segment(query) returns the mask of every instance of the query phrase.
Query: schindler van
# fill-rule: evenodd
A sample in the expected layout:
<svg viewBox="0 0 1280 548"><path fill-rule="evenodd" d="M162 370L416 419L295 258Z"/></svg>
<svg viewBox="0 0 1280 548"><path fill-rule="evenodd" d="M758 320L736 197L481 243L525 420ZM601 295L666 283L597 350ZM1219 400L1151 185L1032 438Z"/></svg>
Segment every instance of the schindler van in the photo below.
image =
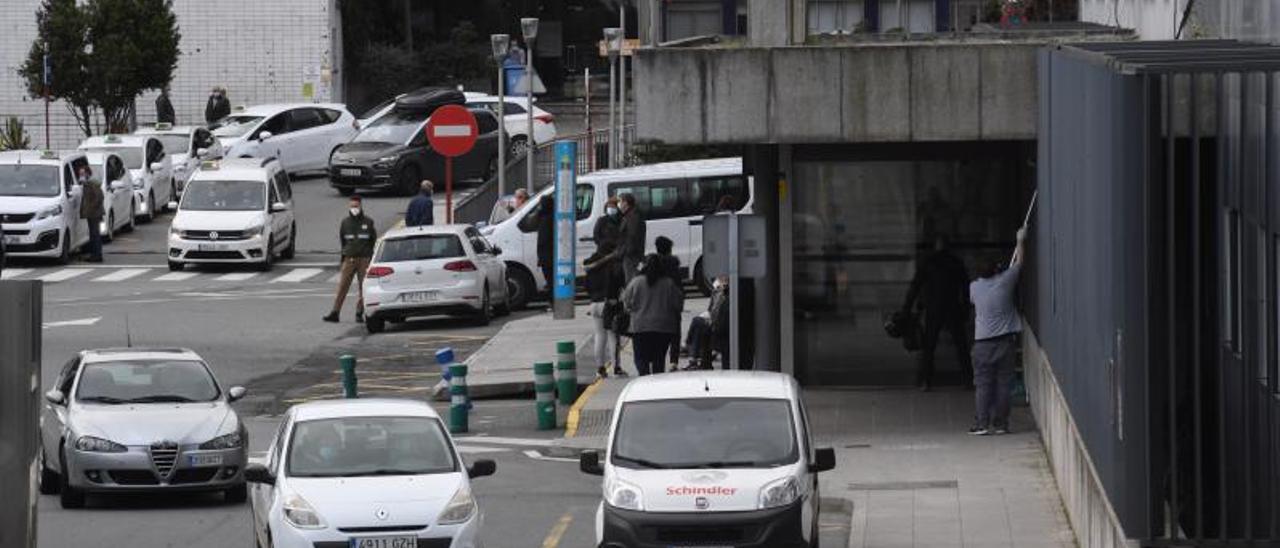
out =
<svg viewBox="0 0 1280 548"><path fill-rule="evenodd" d="M580 455L580 469L585 473L603 476L602 501L597 511L596 535L599 548L748 547L773 548L810 547L818 546L819 492L818 474L835 468L834 450L814 448L798 383L791 377L780 373L722 371L673 373L636 378L624 389L615 408L606 453L590 451Z"/></svg>

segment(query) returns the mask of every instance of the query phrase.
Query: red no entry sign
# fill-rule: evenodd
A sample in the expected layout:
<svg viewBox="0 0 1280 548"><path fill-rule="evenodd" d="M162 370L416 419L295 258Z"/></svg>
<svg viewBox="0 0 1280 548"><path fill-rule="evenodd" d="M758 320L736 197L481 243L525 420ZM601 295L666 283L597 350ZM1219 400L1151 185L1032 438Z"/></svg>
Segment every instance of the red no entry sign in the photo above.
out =
<svg viewBox="0 0 1280 548"><path fill-rule="evenodd" d="M474 115L462 105L446 105L436 110L430 117L425 127L428 140L433 150L441 155L449 158L463 155L471 151L476 141L478 133L478 127Z"/></svg>

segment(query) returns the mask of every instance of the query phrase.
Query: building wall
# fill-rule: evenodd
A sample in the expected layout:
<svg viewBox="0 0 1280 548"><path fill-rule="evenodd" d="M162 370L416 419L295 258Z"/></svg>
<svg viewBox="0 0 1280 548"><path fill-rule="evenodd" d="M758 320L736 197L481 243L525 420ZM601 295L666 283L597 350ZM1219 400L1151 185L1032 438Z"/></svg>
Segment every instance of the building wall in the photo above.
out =
<svg viewBox="0 0 1280 548"><path fill-rule="evenodd" d="M312 100L304 96L304 83L310 82L314 101L342 101L340 80L341 54L340 21L334 0L173 0L182 39L180 43L181 54L170 91L179 124L204 122L203 109L212 85L225 85L233 105ZM26 97L25 84L15 72L23 62L36 35L35 13L41 0L5 0L0 3L0 119L13 115L23 119L35 145L44 146L44 103ZM64 104L56 103L51 107L52 147L73 148L83 136ZM138 98L137 118L140 125L154 121L154 92Z"/></svg>
<svg viewBox="0 0 1280 548"><path fill-rule="evenodd" d="M1180 38L1234 38L1275 43L1280 43L1280 0L1197 0ZM1135 29L1143 40L1173 40L1189 0L1080 0L1080 20Z"/></svg>

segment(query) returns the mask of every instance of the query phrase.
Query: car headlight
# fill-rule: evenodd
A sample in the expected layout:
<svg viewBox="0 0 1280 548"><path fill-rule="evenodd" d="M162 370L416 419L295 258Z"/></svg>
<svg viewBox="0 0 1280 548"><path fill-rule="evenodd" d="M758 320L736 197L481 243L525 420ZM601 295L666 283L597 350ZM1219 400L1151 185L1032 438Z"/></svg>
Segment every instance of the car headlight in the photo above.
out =
<svg viewBox="0 0 1280 548"><path fill-rule="evenodd" d="M455 494L442 511L437 519L438 525L449 525L463 523L469 520L476 513L477 507L473 497L468 486L463 485Z"/></svg>
<svg viewBox="0 0 1280 548"><path fill-rule="evenodd" d="M235 432L219 436L201 444L198 449L205 450L221 450L237 448L241 447L242 443L242 438L239 432Z"/></svg>
<svg viewBox="0 0 1280 548"><path fill-rule="evenodd" d="M383 156L385 157L378 158L377 162L382 163L391 163L397 161L398 157L396 156Z"/></svg>
<svg viewBox="0 0 1280 548"><path fill-rule="evenodd" d="M251 238L262 234L264 230L264 225L259 225L257 226L249 227L243 231L243 235L247 238Z"/></svg>
<svg viewBox="0 0 1280 548"><path fill-rule="evenodd" d="M169 232L170 236L180 238L184 237L184 231L171 225Z"/></svg>
<svg viewBox="0 0 1280 548"><path fill-rule="evenodd" d="M759 504L760 509L766 509L780 507L789 505L797 501L800 497L801 490L799 482L793 477L789 477L774 482L765 486L761 491L760 495Z"/></svg>
<svg viewBox="0 0 1280 548"><path fill-rule="evenodd" d="M640 511L644 511L642 492L639 487L618 479L613 479L605 485L605 500L610 506L621 509Z"/></svg>
<svg viewBox="0 0 1280 548"><path fill-rule="evenodd" d="M39 211L36 217L37 220L42 220L50 217L62 215L63 209L60 204L49 208Z"/></svg>
<svg viewBox="0 0 1280 548"><path fill-rule="evenodd" d="M123 445L109 440L92 436L82 436L75 441L75 448L80 451L89 452L117 453L126 452L128 448Z"/></svg>
<svg viewBox="0 0 1280 548"><path fill-rule="evenodd" d="M324 521L311 505L303 498L299 495L295 494L288 497L283 504L283 511L286 521L295 527L302 529L320 529L325 527Z"/></svg>

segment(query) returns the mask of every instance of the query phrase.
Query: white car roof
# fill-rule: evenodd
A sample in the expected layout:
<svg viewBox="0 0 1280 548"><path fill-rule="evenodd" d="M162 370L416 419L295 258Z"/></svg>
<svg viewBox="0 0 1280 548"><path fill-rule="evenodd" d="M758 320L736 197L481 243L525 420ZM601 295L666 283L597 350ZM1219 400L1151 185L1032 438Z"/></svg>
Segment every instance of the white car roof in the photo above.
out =
<svg viewBox="0 0 1280 548"><path fill-rule="evenodd" d="M153 127L141 127L134 132L135 135L188 135L202 126L175 126L166 130L160 130Z"/></svg>
<svg viewBox="0 0 1280 548"><path fill-rule="evenodd" d="M426 402L402 399L376 398L340 399L314 401L295 405L292 409L295 421L304 421L351 417L366 417L389 416L433 418L438 419L438 415Z"/></svg>
<svg viewBox="0 0 1280 548"><path fill-rule="evenodd" d="M464 230L472 225L453 224L451 225L437 225L406 227L398 227L390 229L383 235L383 239L393 239L412 235L437 234L453 234L461 236L464 235Z"/></svg>
<svg viewBox="0 0 1280 548"><path fill-rule="evenodd" d="M246 107L242 110L233 110L230 115L233 116L239 115L260 116L271 116L289 110L297 108L323 108L334 109L346 113L346 106L342 104L332 103L281 103L279 104L267 104L251 106Z"/></svg>
<svg viewBox="0 0 1280 548"><path fill-rule="evenodd" d="M268 167L275 159L253 158L228 158L212 162L217 166L211 168L201 165L194 173L191 180L232 180L265 181L270 177Z"/></svg>
<svg viewBox="0 0 1280 548"><path fill-rule="evenodd" d="M5 165L20 164L58 166L67 161L72 160L85 154L78 152L58 152L27 150L15 150L11 151L0 151L0 163Z"/></svg>
<svg viewBox="0 0 1280 548"><path fill-rule="evenodd" d="M201 357L192 350L181 348L105 348L86 350L81 352L83 363L93 363L140 360L187 360L204 361Z"/></svg>
<svg viewBox="0 0 1280 548"><path fill-rule="evenodd" d="M80 149L91 148L128 148L143 147L150 136L142 135L112 135L108 136L94 136L85 139L79 147Z"/></svg>
<svg viewBox="0 0 1280 548"><path fill-rule="evenodd" d="M107 156L116 154L109 152L86 152L85 156L88 162L93 165L101 165L105 163Z"/></svg>
<svg viewBox="0 0 1280 548"><path fill-rule="evenodd" d="M797 385L793 377L781 373L760 371L688 371L638 377L629 383L620 396L619 402L701 398L749 398L797 400L799 394Z"/></svg>
<svg viewBox="0 0 1280 548"><path fill-rule="evenodd" d="M498 96L480 92L464 92L465 101L471 102L475 101L482 102L498 102ZM526 107L529 103L527 97L516 95L506 95L504 98L505 102L518 104ZM534 110L543 110L538 107L535 101Z"/></svg>

